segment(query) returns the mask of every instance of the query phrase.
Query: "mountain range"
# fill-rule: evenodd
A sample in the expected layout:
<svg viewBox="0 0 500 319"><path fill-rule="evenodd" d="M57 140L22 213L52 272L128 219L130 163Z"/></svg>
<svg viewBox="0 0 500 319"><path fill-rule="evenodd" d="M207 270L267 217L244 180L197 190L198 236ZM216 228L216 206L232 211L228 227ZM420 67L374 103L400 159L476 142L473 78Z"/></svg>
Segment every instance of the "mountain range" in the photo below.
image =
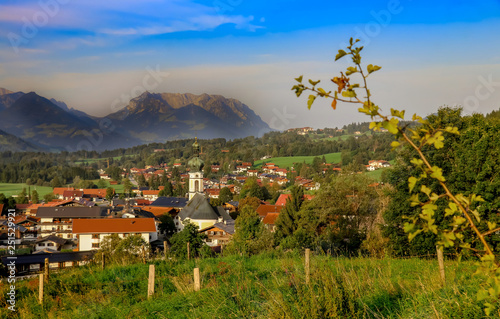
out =
<svg viewBox="0 0 500 319"><path fill-rule="evenodd" d="M125 108L102 118L90 116L84 112L71 108L64 102L46 98L34 93L15 92L0 88L0 150L45 150L54 151L99 150L122 148L148 143L187 138L197 136L201 138L213 138L222 137L230 139L243 137L251 135L258 136L271 130L267 124L246 105L237 100L217 95L202 94L154 93L146 92L130 101ZM5 141L13 141L13 146ZM3 138L11 135L16 138Z"/></svg>

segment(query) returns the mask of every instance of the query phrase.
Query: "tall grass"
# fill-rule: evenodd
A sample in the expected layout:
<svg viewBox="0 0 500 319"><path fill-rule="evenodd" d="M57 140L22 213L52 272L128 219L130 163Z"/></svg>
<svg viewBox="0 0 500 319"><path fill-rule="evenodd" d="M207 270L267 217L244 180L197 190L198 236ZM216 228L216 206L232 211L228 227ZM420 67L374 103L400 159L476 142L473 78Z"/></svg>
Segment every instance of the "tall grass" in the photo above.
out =
<svg viewBox="0 0 500 319"><path fill-rule="evenodd" d="M7 282L0 287L2 308L0 316L12 318L255 318L485 318L480 304L474 300L481 279L471 275L475 266L469 262L446 261L447 284L443 286L439 278L437 262L430 260L409 259L333 258L325 256L314 256L311 260L311 279L309 284L305 283L304 261L301 253L295 252L285 253L271 252L246 258L237 256L186 261L154 261L156 272L155 296L147 300L148 265L111 266L102 272L98 266L89 266L68 270L52 275L46 287L44 306L37 304L38 290L38 278L17 282L17 312L13 314L6 309L5 297L7 292ZM193 270L196 266L200 268L202 291L193 292Z"/></svg>

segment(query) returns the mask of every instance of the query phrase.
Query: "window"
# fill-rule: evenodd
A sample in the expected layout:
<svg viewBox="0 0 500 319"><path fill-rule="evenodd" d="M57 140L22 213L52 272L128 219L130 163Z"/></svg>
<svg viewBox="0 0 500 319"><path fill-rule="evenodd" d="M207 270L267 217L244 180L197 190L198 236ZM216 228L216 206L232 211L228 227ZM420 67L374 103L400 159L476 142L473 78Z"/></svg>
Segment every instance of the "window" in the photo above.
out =
<svg viewBox="0 0 500 319"><path fill-rule="evenodd" d="M99 246L99 243L92 243L92 248L97 248L98 250Z"/></svg>
<svg viewBox="0 0 500 319"><path fill-rule="evenodd" d="M195 184L194 191L197 192L199 191L199 181L197 180L196 179Z"/></svg>
<svg viewBox="0 0 500 319"><path fill-rule="evenodd" d="M54 243L47 243L47 246L54 246Z"/></svg>
<svg viewBox="0 0 500 319"><path fill-rule="evenodd" d="M99 234L92 234L92 239L99 239Z"/></svg>

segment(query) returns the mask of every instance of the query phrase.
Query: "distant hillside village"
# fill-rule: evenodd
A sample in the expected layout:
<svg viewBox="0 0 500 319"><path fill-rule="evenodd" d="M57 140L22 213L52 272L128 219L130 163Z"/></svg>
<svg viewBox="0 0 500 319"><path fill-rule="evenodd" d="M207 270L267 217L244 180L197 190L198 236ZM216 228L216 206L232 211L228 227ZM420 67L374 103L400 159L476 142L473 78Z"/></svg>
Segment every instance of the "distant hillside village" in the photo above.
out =
<svg viewBox="0 0 500 319"><path fill-rule="evenodd" d="M53 187L53 200L40 203L15 204L15 218L4 216L0 223L0 245L7 246L9 228L15 227L15 244L17 249L29 251L24 263L21 258L16 265L19 274L42 270L44 259L51 255L51 268L62 268L88 262L94 252L100 249L105 237L115 234L122 238L139 234L153 249L165 249L164 244L168 242L169 234L162 225L162 216L169 216L175 226L174 232L181 232L187 223L194 223L198 228L198 232L206 235L204 241L214 251L220 251L232 238L235 233L235 219L239 211L239 198L250 191L248 185L259 191L269 188L277 190L272 200L259 199L255 206L261 221L270 231L274 231L275 222L290 196L284 188L295 184L311 194L320 188L320 182L302 177L292 168L281 168L270 161L258 166L251 162L237 161L233 172L216 179L203 177L207 169L200 156L201 148L196 140L193 145L193 156L186 162L177 162L169 166L165 164L151 165L141 168L122 169L120 174L125 193L118 196L113 188L97 188L79 189L72 187ZM338 173L342 171L339 165L322 162L319 170L324 174ZM385 161L370 161L367 170L373 170L390 165ZM111 185L118 184L104 170L100 170L100 179L109 181ZM221 169L220 165L210 165L209 172L216 173ZM174 190L185 190L185 196L175 196ZM150 181L150 187L139 187L145 181ZM315 195L305 194L303 199L310 200ZM296 129L299 134L306 129ZM0 211L5 211L1 203ZM4 265L7 259L3 256Z"/></svg>

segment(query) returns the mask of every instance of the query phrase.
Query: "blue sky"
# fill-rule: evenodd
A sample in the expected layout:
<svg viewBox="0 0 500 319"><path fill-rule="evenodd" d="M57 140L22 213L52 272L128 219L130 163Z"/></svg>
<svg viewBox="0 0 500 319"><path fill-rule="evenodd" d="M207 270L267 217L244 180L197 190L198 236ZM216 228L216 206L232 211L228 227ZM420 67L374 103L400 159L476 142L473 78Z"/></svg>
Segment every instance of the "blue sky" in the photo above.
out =
<svg viewBox="0 0 500 319"><path fill-rule="evenodd" d="M332 111L327 101L317 102L311 111L307 111L305 97L297 99L292 92L293 78L301 74L308 78L327 80L347 66L347 60L335 64L332 57L352 37L359 37L365 46L365 61L384 67L370 80L375 100L382 108L396 107L405 108L411 113L428 114L443 105L464 105L466 112L489 112L500 107L500 1L356 1L275 1L225 0L208 1L124 0L92 1L63 0L15 1L7 0L0 3L0 86L15 91L35 91L44 96L65 101L69 106L95 115L104 116L125 106L127 100L147 89L153 92L210 93L238 99L248 105L274 128L281 129L300 126L333 127L366 119L350 105L340 105L337 111Z"/></svg>

